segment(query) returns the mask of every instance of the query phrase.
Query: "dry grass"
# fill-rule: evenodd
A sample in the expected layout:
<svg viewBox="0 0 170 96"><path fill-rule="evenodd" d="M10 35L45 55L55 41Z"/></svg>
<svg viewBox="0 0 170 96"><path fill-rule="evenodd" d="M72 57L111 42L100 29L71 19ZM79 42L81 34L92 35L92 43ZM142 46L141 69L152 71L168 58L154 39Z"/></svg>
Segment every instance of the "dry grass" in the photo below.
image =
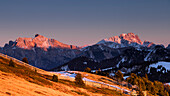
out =
<svg viewBox="0 0 170 96"><path fill-rule="evenodd" d="M67 94L64 92L58 90L54 90L54 89L42 86L32 83L29 82L25 80L24 79L9 73L7 73L0 71L0 96L10 96L8 95L15 96L74 96L74 94Z"/></svg>
<svg viewBox="0 0 170 96"><path fill-rule="evenodd" d="M109 89L105 88L93 87L87 85L87 86L82 87L82 88L87 90L88 91L94 93L96 93L108 95L114 96L112 95L117 96L127 96L125 94L121 94L121 93L114 90ZM61 79L59 82L67 85L73 87L80 87L76 85L74 81L64 80Z"/></svg>
<svg viewBox="0 0 170 96"><path fill-rule="evenodd" d="M122 86L117 84L117 81L114 80L105 76L102 76L98 75L85 72L72 71L68 71L68 72L73 73L80 73L82 76L83 77L87 78L94 81L101 82L112 85L125 89L130 90L132 89L126 88L128 87ZM87 81L86 84L87 85L99 87L108 88L114 90L118 90L112 87L108 87L107 85L102 85L101 87L101 84L90 82ZM61 77L59 75L60 79ZM62 78L62 79L66 79L64 78ZM70 79L70 80L74 81L71 79Z"/></svg>
<svg viewBox="0 0 170 96"><path fill-rule="evenodd" d="M75 84L74 79L67 80L63 77L58 74L57 74L59 77L59 81L57 82L50 81L52 80L52 73L43 70L39 70L38 68L37 72L34 70L35 68L31 66L26 65L22 65L22 64L16 61L14 61L15 65L15 67L13 67L9 66L9 59L2 56L0 56L0 71L2 74L0 75L4 75L0 78L3 82L4 86L1 86L0 89L0 95L6 96L7 95L12 95L16 94L18 95L22 95L27 96L25 95L34 96L39 96L43 95L50 96L58 95L63 96L72 96L70 95L77 96L81 95L88 96L106 96L104 95L113 96L124 96L119 92L105 88L106 89L90 86L80 87ZM81 74L85 77L86 77L93 80L98 80L102 77L98 77L93 74L90 74L88 73L89 76L85 75L87 74L83 72ZM3 78L8 78L9 82L7 81L3 81L5 79ZM36 90L34 90L34 88L39 88ZM3 89L6 88L5 90L1 90L2 89ZM11 85L11 88L7 88L10 87ZM7 77L4 76L8 75L7 76ZM19 85L22 84L22 86ZM49 90L51 91L46 91Z"/></svg>
<svg viewBox="0 0 170 96"><path fill-rule="evenodd" d="M18 65L16 64L18 63L15 63L15 67L8 66L9 60L5 59L2 59L1 57L0 62L0 71L7 72L5 73L10 73L22 78L23 78L28 81L34 83L44 86L42 85L52 85L52 83L42 77L42 75L24 66Z"/></svg>

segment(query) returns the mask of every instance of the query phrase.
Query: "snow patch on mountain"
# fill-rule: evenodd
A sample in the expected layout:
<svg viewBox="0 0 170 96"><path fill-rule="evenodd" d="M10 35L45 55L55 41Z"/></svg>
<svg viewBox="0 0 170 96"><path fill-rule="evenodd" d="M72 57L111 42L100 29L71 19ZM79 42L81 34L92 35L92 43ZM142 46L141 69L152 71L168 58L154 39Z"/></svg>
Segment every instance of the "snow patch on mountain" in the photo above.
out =
<svg viewBox="0 0 170 96"><path fill-rule="evenodd" d="M115 36L108 38L106 38L102 40L95 44L102 44L107 46L111 48L119 48L131 46L138 48L142 47L140 46L145 47L152 47L150 46L154 45L154 43L149 41L146 41L146 39L143 43L138 36L138 35L133 34L135 33L126 33L128 34L124 33L122 34L119 35L121 36Z"/></svg>
<svg viewBox="0 0 170 96"><path fill-rule="evenodd" d="M156 68L158 68L158 66L161 66L165 68L167 73L168 69L170 72L170 62L167 62L161 61L159 62L158 63L149 65L149 69L148 69L149 71L151 67ZM162 70L160 69L156 70L158 71Z"/></svg>
<svg viewBox="0 0 170 96"><path fill-rule="evenodd" d="M124 56L118 63L116 66L118 68L120 65L120 63L124 63L126 60Z"/></svg>
<svg viewBox="0 0 170 96"><path fill-rule="evenodd" d="M68 66L69 65L64 65L66 66L62 66L61 69L62 70L66 71L70 70Z"/></svg>
<svg viewBox="0 0 170 96"><path fill-rule="evenodd" d="M87 65L87 62L83 62L83 64Z"/></svg>
<svg viewBox="0 0 170 96"><path fill-rule="evenodd" d="M107 68L101 69L101 71L104 71L113 69L115 67L111 67Z"/></svg>
<svg viewBox="0 0 170 96"><path fill-rule="evenodd" d="M148 58L152 52L151 50L144 59L144 61L148 61Z"/></svg>

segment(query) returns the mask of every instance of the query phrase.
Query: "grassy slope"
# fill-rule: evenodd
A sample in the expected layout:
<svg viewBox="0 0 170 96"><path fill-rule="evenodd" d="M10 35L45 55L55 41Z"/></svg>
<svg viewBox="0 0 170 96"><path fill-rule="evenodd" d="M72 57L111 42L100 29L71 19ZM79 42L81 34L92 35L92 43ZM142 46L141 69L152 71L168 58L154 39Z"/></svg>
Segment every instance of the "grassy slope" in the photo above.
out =
<svg viewBox="0 0 170 96"><path fill-rule="evenodd" d="M50 96L58 94L59 95L78 95L91 96L100 95L98 96L106 95L119 96L123 96L123 95L116 91L115 91L108 89L104 89L92 87L88 86L81 88L75 85L76 84L72 81L60 79L59 82L54 82L50 81L51 79L51 74L49 75L44 75L40 74L41 72L40 73L30 69L30 68L23 65L18 62L14 61L15 63L15 67L12 67L8 66L9 62L9 59L2 56L0 56L0 73L2 78L0 78L0 80L3 82L0 82L4 85L0 87L0 94L3 95L10 95L10 94L14 95L15 94L20 95L24 94L22 92L23 90L27 90L25 95L30 95L28 94L37 95L50 95L48 94L52 95ZM4 80L4 78L8 78L8 80ZM24 86L17 86L21 84ZM2 89L5 89L6 87L6 90L2 91ZM37 88L39 89L37 90L33 90ZM10 89L10 85L11 87L13 89ZM43 91L45 90L50 90L48 91ZM45 72L44 70L43 74ZM29 87L29 91L28 89ZM6 76L8 77L5 77Z"/></svg>
<svg viewBox="0 0 170 96"><path fill-rule="evenodd" d="M67 94L58 90L53 90L55 89L45 87L32 83L31 83L27 81L22 78L19 77L12 74L11 74L4 72L0 71L0 96L6 96L10 95L15 96L39 96L43 95L50 96L58 96L58 95L62 96L66 95L75 96L71 94Z"/></svg>

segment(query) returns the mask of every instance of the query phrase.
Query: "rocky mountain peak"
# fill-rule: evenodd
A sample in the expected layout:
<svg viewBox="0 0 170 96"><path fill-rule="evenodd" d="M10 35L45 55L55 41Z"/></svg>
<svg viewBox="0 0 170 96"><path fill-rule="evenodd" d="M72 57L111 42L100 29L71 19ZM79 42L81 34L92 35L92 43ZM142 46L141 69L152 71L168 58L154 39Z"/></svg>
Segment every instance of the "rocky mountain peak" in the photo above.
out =
<svg viewBox="0 0 170 96"><path fill-rule="evenodd" d="M108 41L112 41L120 44L121 42L121 38L120 40L119 36L112 36L114 37L110 37L108 40ZM103 39L106 40L108 39Z"/></svg>
<svg viewBox="0 0 170 96"><path fill-rule="evenodd" d="M35 37L39 36L39 34L36 34Z"/></svg>
<svg viewBox="0 0 170 96"><path fill-rule="evenodd" d="M131 43L137 43L142 45L143 43L138 36L138 35L133 34L135 33L128 33L126 34L122 34L118 37L120 38L128 41Z"/></svg>
<svg viewBox="0 0 170 96"><path fill-rule="evenodd" d="M16 47L25 49L29 49L29 50L35 47L41 48L45 50L45 51L49 48L62 48L73 49L77 49L77 46L72 45L68 45L60 42L54 39L51 39L38 34L36 34L34 38L26 38L22 37L24 38L21 37L17 38L13 43L12 45L9 41L10 44L7 45L10 45L12 47Z"/></svg>
<svg viewBox="0 0 170 96"><path fill-rule="evenodd" d="M44 39L48 39L48 38L42 35L37 34L36 33L35 38L32 39L38 38L43 40Z"/></svg>
<svg viewBox="0 0 170 96"><path fill-rule="evenodd" d="M121 36L115 36L108 38L102 40L97 43L97 44L101 44L108 45L110 47L116 48L123 47L131 46L142 45L143 43L140 39L138 35L136 35L133 33L126 33L128 34L124 33L122 34L119 35Z"/></svg>

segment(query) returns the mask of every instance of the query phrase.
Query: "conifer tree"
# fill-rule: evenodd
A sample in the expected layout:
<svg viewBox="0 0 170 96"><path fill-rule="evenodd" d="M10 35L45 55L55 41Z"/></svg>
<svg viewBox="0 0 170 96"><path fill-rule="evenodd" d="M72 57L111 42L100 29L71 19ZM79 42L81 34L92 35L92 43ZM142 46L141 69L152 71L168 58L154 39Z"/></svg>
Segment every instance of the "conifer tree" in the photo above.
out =
<svg viewBox="0 0 170 96"><path fill-rule="evenodd" d="M115 73L115 77L120 81L124 80L124 78L122 77L124 77L121 71L119 70Z"/></svg>
<svg viewBox="0 0 170 96"><path fill-rule="evenodd" d="M148 79L148 75L146 74L145 73L145 78Z"/></svg>
<svg viewBox="0 0 170 96"><path fill-rule="evenodd" d="M15 64L12 59L10 59L9 64L9 66L14 67L15 67Z"/></svg>
<svg viewBox="0 0 170 96"><path fill-rule="evenodd" d="M24 62L28 64L29 63L27 58L25 57L21 60Z"/></svg>
<svg viewBox="0 0 170 96"><path fill-rule="evenodd" d="M52 81L57 82L58 82L58 76L57 75L53 75Z"/></svg>
<svg viewBox="0 0 170 96"><path fill-rule="evenodd" d="M100 73L102 73L100 68L99 67L97 74L100 75L102 74Z"/></svg>
<svg viewBox="0 0 170 96"><path fill-rule="evenodd" d="M86 68L85 68L84 72L86 72L90 73L91 71L92 70L88 67Z"/></svg>
<svg viewBox="0 0 170 96"><path fill-rule="evenodd" d="M83 80L82 79L81 73L80 75L78 72L75 78L75 82L77 85L82 87L86 85L85 84Z"/></svg>

